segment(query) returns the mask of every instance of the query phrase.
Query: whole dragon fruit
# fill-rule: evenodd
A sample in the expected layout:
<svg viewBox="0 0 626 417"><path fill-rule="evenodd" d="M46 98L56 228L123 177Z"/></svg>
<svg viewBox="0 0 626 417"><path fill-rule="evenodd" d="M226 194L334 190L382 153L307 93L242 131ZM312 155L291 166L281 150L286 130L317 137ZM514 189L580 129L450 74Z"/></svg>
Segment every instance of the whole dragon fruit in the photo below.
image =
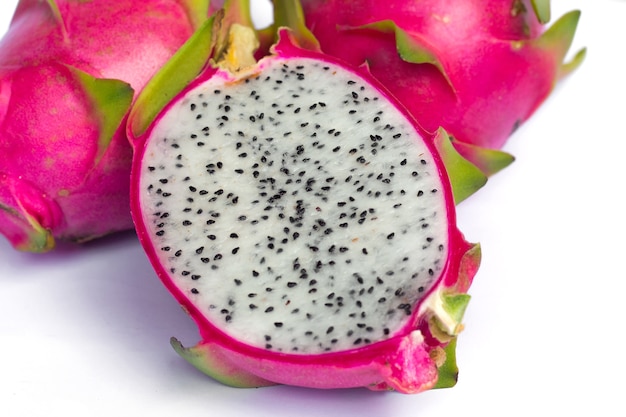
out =
<svg viewBox="0 0 626 417"><path fill-rule="evenodd" d="M191 35L197 26L208 17L208 1L172 0L135 1L131 0L20 0L7 33L0 42L0 230L17 249L38 252L53 249L56 239L82 241L117 231L132 228L129 203L129 181L132 152L125 134L125 123L135 92L141 90L147 81Z"/></svg>
<svg viewBox="0 0 626 417"><path fill-rule="evenodd" d="M191 349L172 338L174 350L198 368L223 383L244 388L283 384L319 388L363 387L409 393L454 385L457 373L454 348L468 298L467 291L479 264L480 247L467 243L455 225L455 205L460 187L453 187L435 143L447 160L446 135L442 130L434 137L422 130L400 104L364 70L352 68L325 54L300 48L285 28L271 54L257 62L252 58L257 43L252 30L244 24L216 25L227 32L224 36L208 22L143 91L131 113L129 126L135 149L131 184L132 210L141 243L161 280L197 323L202 341ZM193 75L193 68L205 70L185 87L177 86Z"/></svg>
<svg viewBox="0 0 626 417"><path fill-rule="evenodd" d="M550 0L494 0L478 1L456 0L358 0L299 0L274 0L275 7L285 23L297 28L302 17L324 53L341 58L354 65L367 64L372 74L404 104L425 129L433 132L442 125L454 139L458 150L490 175L513 161L506 154L483 149L499 149L520 124L529 118L550 93L556 82L579 65L585 55L583 49L568 63L563 63L576 29L580 13L573 11L563 16L546 30L545 25L550 19Z"/></svg>

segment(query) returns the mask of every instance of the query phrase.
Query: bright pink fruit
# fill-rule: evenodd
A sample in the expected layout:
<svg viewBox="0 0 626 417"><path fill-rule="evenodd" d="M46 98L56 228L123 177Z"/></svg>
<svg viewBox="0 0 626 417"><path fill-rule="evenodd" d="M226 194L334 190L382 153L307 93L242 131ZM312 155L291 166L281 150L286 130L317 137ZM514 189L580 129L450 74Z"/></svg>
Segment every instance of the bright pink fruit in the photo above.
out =
<svg viewBox="0 0 626 417"><path fill-rule="evenodd" d="M363 387L409 393L454 385L457 374L454 349L468 297L467 292L481 257L479 246L467 244L455 223L455 200L447 171L434 145L447 139L442 131L435 137L423 131L389 93L365 71L349 67L334 58L295 46L285 29L271 55L256 63L232 57L247 50L249 30L233 26L224 56L213 56L220 66L210 65L153 118L154 110L139 108L130 115L135 147L132 177L132 208L139 238L159 277L197 324L202 341L189 349L173 338L171 342L178 353L205 373L229 385L244 387L285 384L317 388ZM173 90L170 77L159 77L160 83L144 90L167 96ZM177 62L200 56L191 48L183 48ZM207 40L211 26L193 38Z"/></svg>
<svg viewBox="0 0 626 417"><path fill-rule="evenodd" d="M484 148L499 149L520 124L528 119L549 94L558 80L582 61L584 51L580 52L570 64L563 63L575 32L580 13L576 11L566 14L546 30L544 24L549 18L549 1L497 0L478 1L456 0L385 1L367 0L301 0L306 25L317 39L323 52L341 58L354 65L367 64L372 72L409 110L427 130L434 131L441 126L457 141ZM298 8L297 1L275 1L275 6L286 10ZM468 154L472 159L471 147L461 146Z"/></svg>
<svg viewBox="0 0 626 417"><path fill-rule="evenodd" d="M17 249L38 252L53 248L56 240L83 241L113 232L132 228L129 205L129 178L132 153L125 134L125 121L136 90L141 90L147 81L193 32L194 28L206 18L208 5L184 0L119 1L41 0L20 0L9 29L0 42L0 230Z"/></svg>

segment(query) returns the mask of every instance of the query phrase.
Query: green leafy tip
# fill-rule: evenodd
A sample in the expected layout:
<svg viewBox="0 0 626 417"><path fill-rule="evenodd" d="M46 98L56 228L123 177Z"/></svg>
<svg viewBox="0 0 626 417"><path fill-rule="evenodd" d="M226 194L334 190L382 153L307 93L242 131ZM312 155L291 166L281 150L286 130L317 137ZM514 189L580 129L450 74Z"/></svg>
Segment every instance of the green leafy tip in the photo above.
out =
<svg viewBox="0 0 626 417"><path fill-rule="evenodd" d="M531 0L533 10L538 19L540 23L545 24L549 22L551 18L551 13L550 0Z"/></svg>
<svg viewBox="0 0 626 417"><path fill-rule="evenodd" d="M450 317L457 323L461 323L463 316L468 305L470 300L470 296L464 293L460 294L455 293L453 294L443 294L442 296L443 308Z"/></svg>
<svg viewBox="0 0 626 417"><path fill-rule="evenodd" d="M181 2L187 13L188 18L191 23L194 29L198 29L204 22L208 18L209 10L210 0L182 0Z"/></svg>
<svg viewBox="0 0 626 417"><path fill-rule="evenodd" d="M416 64L430 64L434 66L439 70L446 80L452 91L456 91L444 67L443 63L439 60L437 52L431 49L426 42L420 42L418 35L411 35L397 25L391 20L384 20L356 27L341 26L341 30L373 30L394 35L396 42L396 48L399 55L405 62Z"/></svg>
<svg viewBox="0 0 626 417"><path fill-rule="evenodd" d="M14 234L14 238L19 235L19 238L13 239L14 248L20 251L36 253L42 253L50 251L55 247L55 240L50 230L45 228L31 215L20 206L19 211L9 206L4 204L0 200L0 217L6 217L3 221L12 223L15 227Z"/></svg>
<svg viewBox="0 0 626 417"><path fill-rule="evenodd" d="M120 127L125 116L129 111L133 98L134 92L129 84L118 80L96 78L84 72L73 67L67 66L78 81L91 103L94 112L99 121L99 130L98 151L94 163L95 166L102 157L108 148L114 136Z"/></svg>
<svg viewBox="0 0 626 417"><path fill-rule="evenodd" d="M132 136L137 137L143 134L163 108L178 94L202 71L209 59L214 45L214 39L213 34L215 17L210 17L199 28L159 71L152 78L138 96L129 116L129 128Z"/></svg>
<svg viewBox="0 0 626 417"><path fill-rule="evenodd" d="M451 137L452 144L458 153L477 167L488 177L493 175L505 168L514 162L515 160L514 156L504 151L480 147L476 145L458 141Z"/></svg>
<svg viewBox="0 0 626 417"><path fill-rule="evenodd" d="M185 348L176 338L172 337L170 342L175 351L188 362L200 371L219 382L228 386L240 388L254 388L275 385L274 383L258 377L238 368L236 365L230 365L228 360L224 358L219 350L215 348L210 344L200 344L191 348Z"/></svg>
<svg viewBox="0 0 626 417"><path fill-rule="evenodd" d="M455 204L458 204L473 194L485 185L487 181L487 176L475 165L463 157L453 146L449 136L441 127L434 138L434 144L442 159L450 181L453 193Z"/></svg>
<svg viewBox="0 0 626 417"><path fill-rule="evenodd" d="M288 27L292 30L293 37L301 48L316 51L320 51L320 44L311 31L307 27L305 23L305 19L301 4L299 0L272 0L274 15L274 28L276 33L279 28L284 27Z"/></svg>
<svg viewBox="0 0 626 417"><path fill-rule="evenodd" d="M536 46L542 48L548 49L556 61L562 64L557 75L556 82L569 74L581 65L584 60L586 53L586 48L580 49L569 62L564 62L573 40L581 14L577 9L564 15L543 33L541 37L533 41Z"/></svg>
<svg viewBox="0 0 626 417"><path fill-rule="evenodd" d="M459 371L456 359L456 344L457 338L455 337L448 343L444 349L445 357L445 361L438 369L438 379L436 385L432 388L437 389L449 388L455 386L458 380L458 375Z"/></svg>

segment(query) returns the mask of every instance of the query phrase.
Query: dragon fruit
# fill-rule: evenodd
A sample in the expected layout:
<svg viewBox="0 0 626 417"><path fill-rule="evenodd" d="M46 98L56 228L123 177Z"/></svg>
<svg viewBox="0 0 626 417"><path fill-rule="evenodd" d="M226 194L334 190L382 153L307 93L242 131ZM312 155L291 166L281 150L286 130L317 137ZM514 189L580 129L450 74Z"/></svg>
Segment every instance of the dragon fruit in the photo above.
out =
<svg viewBox="0 0 626 417"><path fill-rule="evenodd" d="M37 253L55 248L55 240L82 241L133 227L129 203L129 182L132 152L125 133L125 123L135 92L141 90L147 81L173 54L208 16L208 1L170 0L135 1L131 0L106 1L54 0L20 0L8 31L0 42L0 232L18 249Z"/></svg>
<svg viewBox="0 0 626 417"><path fill-rule="evenodd" d="M342 0L279 0L273 2L284 22L297 29L302 18L312 33L325 53L338 57L354 65L367 64L372 74L400 100L427 131L434 131L441 125L454 139L456 148L490 175L507 166L514 159L503 152L489 151L500 149L520 124L529 118L550 93L557 82L581 63L585 53L583 48L569 63L563 63L573 38L580 15L579 11L568 12L546 30L545 25L550 19L550 0L498 0L478 1L456 0L385 1L367 0L358 1Z"/></svg>
<svg viewBox="0 0 626 417"><path fill-rule="evenodd" d="M443 164L451 149L444 130L433 136L421 129L405 109L363 68L353 68L332 57L300 47L288 29L283 29L270 54L257 62L252 56L258 43L251 28L238 24L224 25L207 23L155 78L138 99L128 123L135 151L131 179L131 205L138 236L159 278L198 325L201 341L194 347L185 347L175 337L170 341L177 352L204 373L230 386L251 387L284 384L316 388L362 387L411 393L455 385L457 374L454 351L468 297L467 291L479 264L480 247L466 241L455 224L455 203L469 174L454 182ZM201 67L203 72L184 87L184 83Z"/></svg>

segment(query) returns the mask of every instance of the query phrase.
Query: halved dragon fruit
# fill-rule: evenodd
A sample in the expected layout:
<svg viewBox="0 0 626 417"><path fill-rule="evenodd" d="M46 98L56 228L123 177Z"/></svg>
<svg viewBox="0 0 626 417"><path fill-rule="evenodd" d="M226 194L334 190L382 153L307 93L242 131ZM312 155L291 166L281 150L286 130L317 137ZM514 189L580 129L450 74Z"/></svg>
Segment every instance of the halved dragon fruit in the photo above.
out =
<svg viewBox="0 0 626 417"><path fill-rule="evenodd" d="M323 52L357 65L367 62L372 74L402 102L425 129L433 132L442 125L454 139L456 148L490 175L512 162L513 157L498 151L520 124L529 118L550 93L558 81L577 67L584 59L585 49L579 51L570 62L564 62L576 30L580 12L573 11L564 15L547 29L546 24L550 19L550 0L497 0L479 1L457 0L423 0L417 1L395 0L274 0L278 15L296 29L311 31ZM299 26L303 18L307 26Z"/></svg>
<svg viewBox="0 0 626 417"><path fill-rule="evenodd" d="M409 393L455 385L457 373L454 349L467 301L469 287L479 263L480 247L467 243L455 224L455 199L448 174L434 143L445 149L446 133L440 130L435 138L421 129L405 109L363 69L352 68L331 57L299 47L285 28L271 54L257 62L251 59L255 37L247 26L230 25L225 49L211 44L212 25L206 24L139 99L129 122L135 149L132 176L132 210L139 238L159 277L198 325L201 341L191 349L172 339L175 350L200 370L226 384L245 388L283 384L317 388L363 387ZM178 94L168 74L180 74L189 66L202 67L197 50L215 54L203 73ZM159 113L158 101L175 96Z"/></svg>
<svg viewBox="0 0 626 417"><path fill-rule="evenodd" d="M8 31L0 42L0 231L17 249L38 252L53 249L56 240L83 241L113 232L132 228L129 203L129 181L132 151L125 133L125 121L136 91L141 90L147 81L173 54L208 16L208 1L168 0L135 1L131 0L20 0Z"/></svg>

